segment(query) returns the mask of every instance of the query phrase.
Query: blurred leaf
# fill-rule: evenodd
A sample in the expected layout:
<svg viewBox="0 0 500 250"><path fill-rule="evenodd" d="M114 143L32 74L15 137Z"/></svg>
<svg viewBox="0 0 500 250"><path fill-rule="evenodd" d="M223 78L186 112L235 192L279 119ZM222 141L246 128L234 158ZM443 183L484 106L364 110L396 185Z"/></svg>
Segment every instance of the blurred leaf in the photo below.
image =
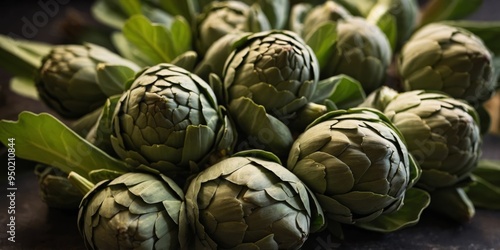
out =
<svg viewBox="0 0 500 250"><path fill-rule="evenodd" d="M97 64L97 82L100 88L106 96L111 96L125 92L125 86L128 81L132 78L134 78L136 72L132 69L126 66L122 65L116 65L103 63Z"/></svg>
<svg viewBox="0 0 500 250"><path fill-rule="evenodd" d="M346 75L342 74L325 79L319 82L314 97L313 95L312 101L321 104L328 100L325 104L330 107L334 107L337 109L348 109L354 107L358 105L364 101L366 97L365 93L360 83L354 79Z"/></svg>
<svg viewBox="0 0 500 250"><path fill-rule="evenodd" d="M122 9L124 10L127 15L127 16L131 16L139 14L141 14L141 2L138 0L119 0L119 4Z"/></svg>
<svg viewBox="0 0 500 250"><path fill-rule="evenodd" d="M121 172L125 172L129 169L125 163L111 157L81 137L53 116L45 113L39 114L24 111L20 113L18 121L0 120L0 140L5 146L10 143L10 138L14 138L16 156L20 158L42 163L59 168L62 171L68 174L73 171L83 176L87 176L90 171L102 168Z"/></svg>
<svg viewBox="0 0 500 250"><path fill-rule="evenodd" d="M290 5L289 0L258 0L258 2L261 7L269 22L270 28L275 29L282 29L286 26L290 9Z"/></svg>
<svg viewBox="0 0 500 250"><path fill-rule="evenodd" d="M271 25L268 20L261 7L259 4L255 3L256 4L252 4L248 12L247 16L246 25L247 25L246 29L250 32L256 33L259 32L269 30L271 29Z"/></svg>
<svg viewBox="0 0 500 250"><path fill-rule="evenodd" d="M186 20L190 21L192 17L195 13L195 7L193 1L191 0L177 1L179 0L160 0L160 5L162 9L173 15L179 15L183 16Z"/></svg>
<svg viewBox="0 0 500 250"><path fill-rule="evenodd" d="M435 211L448 218L460 223L468 222L473 218L475 214L475 210L474 206L472 202L465 191L463 187L449 187L445 188L437 189L431 192L431 201L430 208Z"/></svg>
<svg viewBox="0 0 500 250"><path fill-rule="evenodd" d="M102 0L98 0L92 5L91 10L92 16L98 21L106 25L116 29L121 29L123 25L128 17L126 13L122 9L115 6L110 6L109 1Z"/></svg>
<svg viewBox="0 0 500 250"><path fill-rule="evenodd" d="M174 46L174 51L172 55L172 59L173 59L182 54L192 49L191 42L192 37L190 25L183 17L177 16L174 20L172 24L170 29L172 41Z"/></svg>
<svg viewBox="0 0 500 250"><path fill-rule="evenodd" d="M394 51L397 45L398 34L397 27L397 23L396 19L391 13L387 12L379 18L376 22L376 24L382 31L386 36L388 39L392 49Z"/></svg>
<svg viewBox="0 0 500 250"><path fill-rule="evenodd" d="M303 34L303 28L304 20L306 16L312 8L311 4L305 3L298 3L293 6L290 13L289 18L288 28L298 34L301 35Z"/></svg>
<svg viewBox="0 0 500 250"><path fill-rule="evenodd" d="M446 20L455 20L464 18L474 12L482 5L483 1L481 0L430 0L422 9L419 24L418 26L422 26L429 23L441 21Z"/></svg>
<svg viewBox="0 0 500 250"><path fill-rule="evenodd" d="M465 189L468 196L472 202L475 206L483 208L496 210L500 210L500 182L493 183L486 180L478 175L473 174L472 177L475 182L471 185ZM498 178L498 171L496 174Z"/></svg>
<svg viewBox="0 0 500 250"><path fill-rule="evenodd" d="M499 186L500 189L500 161L498 160L489 160L483 159L479 161L478 166L474 169L472 173L476 176L481 178L484 180Z"/></svg>
<svg viewBox="0 0 500 250"><path fill-rule="evenodd" d="M10 89L15 93L22 96L36 100L39 100L38 92L35 85L34 81L32 77L27 77L17 76L10 79Z"/></svg>
<svg viewBox="0 0 500 250"><path fill-rule="evenodd" d="M384 214L378 217L374 220L369 222L361 223L357 223L356 226L367 230L385 233L393 232L401 229L407 227L412 226L418 223L421 215L423 211L427 208L430 203L430 195L425 191L420 189L414 188L410 188L406 192L403 206L397 211L393 213L389 214Z"/></svg>
<svg viewBox="0 0 500 250"><path fill-rule="evenodd" d="M27 41L15 39L4 35L0 35L0 67L10 73L16 76L22 76L31 78L35 76L36 70L41 66L42 58L49 53L53 46L44 43Z"/></svg>
<svg viewBox="0 0 500 250"><path fill-rule="evenodd" d="M125 58L130 60L143 67L147 66L151 66L155 64L154 62L150 61L150 59L144 56L138 48L134 45L129 42L121 32L116 32L112 34L112 40L114 47L118 50L119 54Z"/></svg>
<svg viewBox="0 0 500 250"><path fill-rule="evenodd" d="M326 65L331 58L334 51L336 49L335 44L337 40L337 26L336 22L332 22L328 21L314 28L316 29L311 32L307 34L309 34L305 39L306 44L309 45L314 52L318 60L321 70Z"/></svg>

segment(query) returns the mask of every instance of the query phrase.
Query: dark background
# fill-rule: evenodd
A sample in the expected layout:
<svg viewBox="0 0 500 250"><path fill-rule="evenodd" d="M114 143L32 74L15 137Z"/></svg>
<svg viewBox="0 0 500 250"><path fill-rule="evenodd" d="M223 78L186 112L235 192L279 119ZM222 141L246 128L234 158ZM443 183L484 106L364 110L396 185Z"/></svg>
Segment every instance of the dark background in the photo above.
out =
<svg viewBox="0 0 500 250"><path fill-rule="evenodd" d="M78 232L76 224L77 211L53 209L47 207L40 199L36 179L33 173L33 163L17 158L16 178L18 190L16 195L16 243L7 242L6 227L8 221L6 191L7 184L6 170L0 171L0 249L84 249L83 241ZM382 234L365 231L352 227L345 227L346 242L339 249L500 249L500 212L477 209L475 218L466 224L457 224L429 211L425 211L418 225L390 234ZM59 0L59 10L50 17L47 24L28 34L32 40L44 41L52 44L77 43L79 35L92 32L83 28L86 24L97 25L90 15L90 7L93 1ZM42 9L37 1L3 1L0 5L0 34L23 36L23 27L26 19L30 20ZM37 113L50 111L43 103L16 95L8 89L9 74L0 69L0 119L16 120L19 112L27 110ZM468 18L476 20L500 20L500 0L485 0L481 9ZM488 135L485 139L483 157L490 159L500 159L500 136ZM337 247L326 234L311 235L304 249L327 249ZM6 148L0 147L0 165L6 165ZM95 42L105 42L100 36ZM45 3L51 0L41 0Z"/></svg>

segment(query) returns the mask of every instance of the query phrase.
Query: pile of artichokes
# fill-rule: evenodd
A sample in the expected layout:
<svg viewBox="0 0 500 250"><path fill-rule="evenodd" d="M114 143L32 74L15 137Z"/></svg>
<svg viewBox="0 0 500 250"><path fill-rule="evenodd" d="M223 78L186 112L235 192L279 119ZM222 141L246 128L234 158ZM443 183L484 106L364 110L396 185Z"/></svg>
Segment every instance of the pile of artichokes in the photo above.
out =
<svg viewBox="0 0 500 250"><path fill-rule="evenodd" d="M490 98L497 86L497 47L491 48L489 26L449 21L458 15L432 16L429 11L457 12L456 7L430 3L422 9L415 0L259 1L127 1L97 0L92 11L94 17L113 30L111 48L91 43L64 45L38 44L2 37L0 58L18 63L10 69L17 83L22 79L51 110L50 114L20 113L18 121L0 121L0 140L5 144L15 135L19 157L38 162L36 170L43 199L50 207L79 208L78 226L87 249L300 249L313 234L328 232L341 242L343 225L352 225L367 230L388 233L417 224L423 209L433 209L452 219L463 222L473 218L476 203L489 208L477 188L486 182L476 170L481 158L482 137L488 126L482 104ZM44 145L33 151L23 150L33 144ZM491 193L490 197L500 200L500 192ZM23 94L16 85L12 84L13 90Z"/></svg>

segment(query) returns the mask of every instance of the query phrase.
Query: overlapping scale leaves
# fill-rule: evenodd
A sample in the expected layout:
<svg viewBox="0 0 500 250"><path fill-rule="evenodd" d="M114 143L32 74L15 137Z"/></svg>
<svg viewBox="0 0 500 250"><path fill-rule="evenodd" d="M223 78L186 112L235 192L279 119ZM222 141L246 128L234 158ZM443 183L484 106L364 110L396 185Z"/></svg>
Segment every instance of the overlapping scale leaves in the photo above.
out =
<svg viewBox="0 0 500 250"><path fill-rule="evenodd" d="M124 93L117 106L115 117L113 123L114 128L111 140L114 149L120 157L134 167L147 167L155 169L173 178L186 175L197 170L196 164L211 153L223 153L231 147L233 136L228 128L230 124L226 116L222 114L218 105L213 91L207 83L197 76L181 68L170 64L160 64L149 68L136 78L129 90Z"/></svg>
<svg viewBox="0 0 500 250"><path fill-rule="evenodd" d="M455 98L463 99L474 105L478 105L490 98L494 90L495 84L494 70L492 60L492 54L484 44L481 39L470 32L463 29L437 23L433 23L425 26L418 30L408 41L402 49L399 61L399 72L404 81L404 87L406 91L422 89L427 90L437 90L442 91Z"/></svg>
<svg viewBox="0 0 500 250"><path fill-rule="evenodd" d="M111 181L103 181L98 184L85 196L80 205L78 220L78 226L88 249L181 249L181 244L178 238L179 232L179 217L184 196L183 192L178 185L166 176L143 173L126 173Z"/></svg>
<svg viewBox="0 0 500 250"><path fill-rule="evenodd" d="M384 112L405 137L409 152L415 157L422 169L422 175L417 185L430 190L437 188L452 186L469 177L471 172L476 166L481 154L481 146L482 142L477 114L473 107L462 101L457 100L444 94L428 92L421 90L399 93L385 108Z"/></svg>
<svg viewBox="0 0 500 250"><path fill-rule="evenodd" d="M414 184L415 172L417 167L407 152L406 146L400 138L399 132L393 127L381 113L371 109L363 109L359 108L346 111L339 111L328 113L311 124L305 132L300 135L294 143L289 155L287 167L303 181L315 194L324 211L327 218L336 222L351 224L358 222L369 222L381 215L395 212L402 206L406 190Z"/></svg>
<svg viewBox="0 0 500 250"><path fill-rule="evenodd" d="M275 30L256 33L249 36L236 43L235 49L226 62L224 72L224 85L228 92L228 100L231 101L243 97L251 98L255 103L264 107L268 113L280 118L284 118L306 105L308 101L314 93L319 76L318 62L313 52L298 35L290 31L282 30Z"/></svg>
<svg viewBox="0 0 500 250"><path fill-rule="evenodd" d="M203 171L192 180L186 192L186 209L188 221L196 237L196 244L195 249L299 249L311 233L323 227L322 213L308 189L298 178L280 164L274 161L247 156L233 156L222 161Z"/></svg>
<svg viewBox="0 0 500 250"><path fill-rule="evenodd" d="M134 70L138 70L138 66L103 47L92 44L86 44L84 45L62 45L54 46L48 55L43 58L42 65L37 73L36 80L36 85L40 98L51 108L59 114L68 118L75 118L80 117L98 108L104 104L108 96L100 87L97 82L96 66L100 63L108 63L126 66Z"/></svg>

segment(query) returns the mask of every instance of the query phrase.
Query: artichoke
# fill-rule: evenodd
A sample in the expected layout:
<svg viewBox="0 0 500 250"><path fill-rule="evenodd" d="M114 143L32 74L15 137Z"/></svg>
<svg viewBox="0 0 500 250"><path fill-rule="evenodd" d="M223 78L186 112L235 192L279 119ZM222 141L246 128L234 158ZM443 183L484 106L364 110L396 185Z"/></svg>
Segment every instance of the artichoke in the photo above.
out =
<svg viewBox="0 0 500 250"><path fill-rule="evenodd" d="M495 84L491 53L483 43L481 39L467 30L443 24L436 23L427 25L418 30L403 47L398 61L399 72L404 81L404 86L405 91L422 89L442 91L455 98L464 99L473 105L478 105L490 98L494 90Z"/></svg>
<svg viewBox="0 0 500 250"><path fill-rule="evenodd" d="M242 33L248 30L247 25L247 17L250 7L245 3L238 1L220 1L222 2L215 1L205 7L203 12L198 15L196 19L197 49L203 56L212 44L222 37L228 34Z"/></svg>
<svg viewBox="0 0 500 250"><path fill-rule="evenodd" d="M294 175L280 164L278 160L264 158L259 155L234 155L206 169L193 178L186 192L186 208L187 220L196 236L196 249L299 249L311 233L322 228L324 224L321 210L304 184Z"/></svg>
<svg viewBox="0 0 500 250"><path fill-rule="evenodd" d="M419 186L431 191L437 188L448 187L456 184L469 177L471 172L476 166L481 153L481 137L477 112L470 105L440 93L434 93L417 90L399 94L390 102L384 110L385 115L389 118L405 137L408 149L418 162L422 169L422 175L418 183Z"/></svg>
<svg viewBox="0 0 500 250"><path fill-rule="evenodd" d="M304 18L300 33L296 31L297 33L302 34L303 37L307 37L313 30L311 28L322 24L326 22L343 20L351 17L351 14L341 5L331 0L329 0L324 3L316 6L308 11ZM305 26L306 30L303 30Z"/></svg>
<svg viewBox="0 0 500 250"><path fill-rule="evenodd" d="M380 112L372 109L355 108L330 112L319 118L314 122L295 140L289 155L287 167L314 192L327 217L336 222L349 224L369 222L381 215L396 212L402 206L406 191L413 185L420 173L418 167L410 156L399 132Z"/></svg>
<svg viewBox="0 0 500 250"><path fill-rule="evenodd" d="M371 92L382 85L386 77L386 72L391 62L392 54L392 50L389 41L383 32L376 26L359 17L353 17L343 20L339 20L337 24L337 40L334 45L333 55L331 57L321 69L321 77L322 79L341 74L345 74L352 77L360 82L363 88L367 93Z"/></svg>
<svg viewBox="0 0 500 250"><path fill-rule="evenodd" d="M197 172L199 165L208 157L226 153L231 151L235 139L230 122L222 109L218 104L213 91L207 83L197 76L179 67L165 63L148 68L137 77L128 91L123 94L116 107L113 122L113 129L111 137L111 143L116 153L133 167L142 168L151 168L161 172L172 178L182 177L192 172Z"/></svg>
<svg viewBox="0 0 500 250"><path fill-rule="evenodd" d="M83 194L68 180L67 174L54 167L43 164L37 164L34 171L38 181L40 194L41 198L49 207L67 209L76 209L83 198Z"/></svg>
<svg viewBox="0 0 500 250"><path fill-rule="evenodd" d="M174 181L163 175L157 175L142 173L126 173L113 180L103 181L97 184L91 191L86 194L81 203L78 218L78 227L88 249L180 249L181 245L179 237L181 210L184 194Z"/></svg>
<svg viewBox="0 0 500 250"><path fill-rule="evenodd" d="M86 44L84 45L63 45L55 46L48 55L43 58L41 66L36 77L36 85L40 98L51 108L61 115L68 118L75 118L80 117L98 108L104 104L108 96L102 89L97 80L96 67L101 63L120 65L125 66L135 71L139 70L138 66L133 63L102 47L92 44Z"/></svg>

